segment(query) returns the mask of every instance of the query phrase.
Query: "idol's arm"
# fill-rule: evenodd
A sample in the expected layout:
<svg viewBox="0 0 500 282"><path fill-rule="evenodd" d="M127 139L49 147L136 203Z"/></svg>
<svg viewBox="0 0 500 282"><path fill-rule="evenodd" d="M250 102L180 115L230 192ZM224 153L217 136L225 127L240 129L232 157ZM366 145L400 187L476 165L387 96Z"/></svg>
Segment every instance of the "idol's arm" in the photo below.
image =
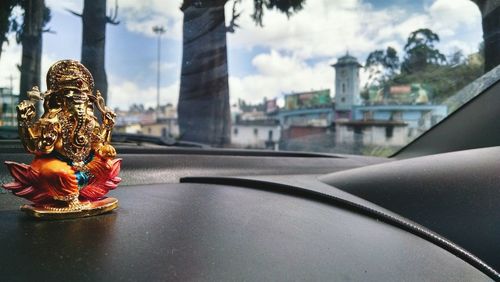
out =
<svg viewBox="0 0 500 282"><path fill-rule="evenodd" d="M19 134L24 146L28 152L39 155L42 154L48 154L52 152L60 130L57 122L53 120L45 118L42 118L37 121L35 120L36 114L36 109L33 101L23 100L17 107L18 122Z"/></svg>
<svg viewBox="0 0 500 282"><path fill-rule="evenodd" d="M115 118L116 116L114 112L106 108L107 111L102 115L102 120L103 122L101 126L98 131L99 140L101 140L100 144L96 144L96 150L97 154L106 159L113 159L116 155L116 151L114 147L110 145L111 139L112 129L115 123Z"/></svg>
<svg viewBox="0 0 500 282"><path fill-rule="evenodd" d="M38 138L40 135L39 128L35 122L36 110L35 106L33 102L29 100L25 100L20 102L16 109L17 110L19 134L22 142L27 151L31 153L36 153L36 145Z"/></svg>

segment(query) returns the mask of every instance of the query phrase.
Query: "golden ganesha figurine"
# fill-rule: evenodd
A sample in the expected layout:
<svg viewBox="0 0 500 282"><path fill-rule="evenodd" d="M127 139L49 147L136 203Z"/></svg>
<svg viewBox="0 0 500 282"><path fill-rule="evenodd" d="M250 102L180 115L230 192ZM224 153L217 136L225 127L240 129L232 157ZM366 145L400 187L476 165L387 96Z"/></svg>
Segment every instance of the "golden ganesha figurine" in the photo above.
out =
<svg viewBox="0 0 500 282"><path fill-rule="evenodd" d="M105 197L109 190L116 188L121 180L118 176L122 159L115 158L116 152L110 142L112 129L115 122L115 114L106 106L99 91L94 92L94 81L90 72L79 62L72 60L61 60L52 65L47 74L47 91L42 94L35 86L28 94L29 100L21 101L17 107L19 135L26 150L35 155L31 165L9 162L5 162L15 181L2 185L5 189L10 190L16 195L31 201L33 205L25 205L20 208L30 215L41 218L68 218L89 216L109 212L117 207L117 199ZM36 105L39 100L43 100L44 113L37 120ZM94 114L94 108L101 114L102 125Z"/></svg>

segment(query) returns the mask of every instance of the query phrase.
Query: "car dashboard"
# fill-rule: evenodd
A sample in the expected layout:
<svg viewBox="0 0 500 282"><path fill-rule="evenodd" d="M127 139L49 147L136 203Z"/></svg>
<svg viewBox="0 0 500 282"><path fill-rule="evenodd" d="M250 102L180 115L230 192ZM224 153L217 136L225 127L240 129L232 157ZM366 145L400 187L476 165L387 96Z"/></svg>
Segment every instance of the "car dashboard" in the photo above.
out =
<svg viewBox="0 0 500 282"><path fill-rule="evenodd" d="M4 243L1 255L0 273L8 280L47 279L96 280L328 280L383 281L406 280L475 281L499 280L500 276L493 268L499 266L494 240L500 232L494 224L497 175L499 148L489 148L404 160L344 155L209 149L149 147L118 145L119 155L123 160L121 175L123 183L110 194L120 200L119 210L100 216L72 220L42 221L31 219L17 209L24 202L7 193L0 193L0 238ZM20 145L5 142L0 155L2 159L28 163L32 157L24 153ZM10 180L6 167L1 167L0 174L3 183ZM466 168L471 173L447 178Z"/></svg>

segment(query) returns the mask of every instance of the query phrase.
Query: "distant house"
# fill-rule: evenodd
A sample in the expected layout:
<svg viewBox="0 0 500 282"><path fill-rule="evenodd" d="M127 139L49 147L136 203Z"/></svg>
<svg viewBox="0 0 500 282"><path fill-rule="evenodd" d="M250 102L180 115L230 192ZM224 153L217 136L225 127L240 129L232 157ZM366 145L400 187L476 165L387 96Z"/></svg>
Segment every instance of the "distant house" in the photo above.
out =
<svg viewBox="0 0 500 282"><path fill-rule="evenodd" d="M176 108L171 103L166 105L160 106L158 110L152 109L154 108L145 109L143 105L132 105L128 111L124 111L116 110L117 118L115 130L118 132L129 133L140 133L148 135L167 137L179 137L179 131Z"/></svg>
<svg viewBox="0 0 500 282"><path fill-rule="evenodd" d="M283 127L283 129L287 129L292 126L310 126L325 127L330 126L334 119L334 111L332 107L324 107L322 108L301 109L293 110L281 110L273 116L280 121L280 123Z"/></svg>
<svg viewBox="0 0 500 282"><path fill-rule="evenodd" d="M113 130L114 132L125 133L130 133L135 134L142 133L142 127L140 123L129 123L131 124L121 125L116 125Z"/></svg>
<svg viewBox="0 0 500 282"><path fill-rule="evenodd" d="M395 85L388 87L371 87L368 91L369 95L368 100L366 100L364 104L369 105L421 105L430 104L430 97L432 94L429 90L428 86L424 84L418 83L409 84Z"/></svg>
<svg viewBox="0 0 500 282"><path fill-rule="evenodd" d="M277 150L281 135L281 128L278 121L273 119L263 119L259 120L238 120L233 123L231 129L231 146L242 148L265 149L270 149Z"/></svg>
<svg viewBox="0 0 500 282"><path fill-rule="evenodd" d="M338 121L336 124L335 134L336 140L335 139L336 144L351 144L355 147L361 148L367 146L405 146L408 142L408 134L407 123L400 121L394 121L356 120L358 121L351 120L346 121Z"/></svg>
<svg viewBox="0 0 500 282"><path fill-rule="evenodd" d="M402 122L406 124L408 129L407 137L412 138L427 130L439 122L447 116L448 112L446 105L371 105L354 107L353 112L354 112L353 121L391 121Z"/></svg>
<svg viewBox="0 0 500 282"><path fill-rule="evenodd" d="M178 122L176 118L163 118L156 121L157 122L146 123L142 124L141 134L158 136L165 137L173 137L175 138L179 136L179 129Z"/></svg>
<svg viewBox="0 0 500 282"><path fill-rule="evenodd" d="M446 105L432 105L431 100L432 95L426 85L418 83L380 87L373 87L368 90L368 99L362 103L360 99L359 84L359 70L361 66L354 57L347 55L338 59L337 63L332 65L336 70L335 90L335 143L340 144L356 144L353 146L403 146L447 116L448 110Z"/></svg>
<svg viewBox="0 0 500 282"><path fill-rule="evenodd" d="M308 126L325 127L330 125L334 118L334 111L329 89L322 90L312 91L307 92L295 93L285 95L285 106L284 108L274 112L272 116L278 120L285 130L292 126Z"/></svg>
<svg viewBox="0 0 500 282"><path fill-rule="evenodd" d="M385 146L403 146L439 122L447 116L447 105L366 105L353 107L352 119L348 120L337 120L335 128L337 142L345 143L354 142L359 145L370 146L368 145Z"/></svg>

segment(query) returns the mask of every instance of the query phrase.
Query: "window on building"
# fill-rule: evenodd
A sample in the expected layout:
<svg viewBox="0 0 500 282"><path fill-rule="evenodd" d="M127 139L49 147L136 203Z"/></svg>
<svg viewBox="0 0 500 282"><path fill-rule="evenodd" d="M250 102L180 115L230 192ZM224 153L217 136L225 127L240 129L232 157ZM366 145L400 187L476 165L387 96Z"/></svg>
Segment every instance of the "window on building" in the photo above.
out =
<svg viewBox="0 0 500 282"><path fill-rule="evenodd" d="M341 102L345 102L346 101L345 97L341 97Z"/></svg>
<svg viewBox="0 0 500 282"><path fill-rule="evenodd" d="M253 130L255 136L259 135L258 134L258 129L256 128L254 128L254 132Z"/></svg>
<svg viewBox="0 0 500 282"><path fill-rule="evenodd" d="M238 128L234 128L233 130L233 134L236 135L238 135Z"/></svg>
<svg viewBox="0 0 500 282"><path fill-rule="evenodd" d="M162 128L162 135L160 136L164 137L167 137L167 128Z"/></svg>
<svg viewBox="0 0 500 282"><path fill-rule="evenodd" d="M152 130L151 128L148 128L148 134L151 134Z"/></svg>
<svg viewBox="0 0 500 282"><path fill-rule="evenodd" d="M342 93L345 93L346 90L345 83L342 83Z"/></svg>
<svg viewBox="0 0 500 282"><path fill-rule="evenodd" d="M268 135L268 140L271 141L273 140L273 130L269 130Z"/></svg>
<svg viewBox="0 0 500 282"><path fill-rule="evenodd" d="M392 138L393 136L393 134L394 126L388 126L385 128L385 132L386 138Z"/></svg>

